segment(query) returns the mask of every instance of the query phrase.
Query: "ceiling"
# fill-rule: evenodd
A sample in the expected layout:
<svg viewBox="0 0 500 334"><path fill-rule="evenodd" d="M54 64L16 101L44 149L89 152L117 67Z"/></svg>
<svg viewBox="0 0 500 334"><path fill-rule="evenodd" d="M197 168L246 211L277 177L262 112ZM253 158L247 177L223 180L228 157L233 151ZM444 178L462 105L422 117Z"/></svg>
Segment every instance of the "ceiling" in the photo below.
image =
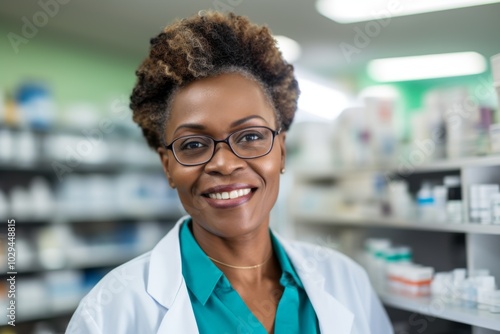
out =
<svg viewBox="0 0 500 334"><path fill-rule="evenodd" d="M367 23L338 24L320 15L315 9L314 0L214 0L206 1L198 0L168 1L150 0L146 1L120 0L57 0L68 4L61 5L57 14L52 17L44 30L44 34L49 32L71 38L87 45L93 44L100 48L106 47L126 53L128 57L140 59L146 54L150 37L155 35L168 23L174 19L191 15L202 9L216 9L224 4L233 8L236 13L246 15L254 22L268 25L275 35L285 35L298 41L303 46L303 55L296 64L303 69L327 77L357 73L364 68L368 60L376 58L462 51L476 51L487 57L500 53L500 3L433 13L394 18L363 46L358 48L359 52L352 54L349 62L341 51L340 44L345 43L355 47L356 30L364 30ZM0 7L0 22L8 24L15 30L21 31L23 15L29 18L42 9L37 1L3 1Z"/></svg>

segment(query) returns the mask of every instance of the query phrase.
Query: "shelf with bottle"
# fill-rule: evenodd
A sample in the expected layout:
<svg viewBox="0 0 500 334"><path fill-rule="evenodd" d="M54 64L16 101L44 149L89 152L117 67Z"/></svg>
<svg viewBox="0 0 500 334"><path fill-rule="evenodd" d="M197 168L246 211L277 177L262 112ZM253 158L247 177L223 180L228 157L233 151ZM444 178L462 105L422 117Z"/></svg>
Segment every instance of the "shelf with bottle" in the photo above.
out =
<svg viewBox="0 0 500 334"><path fill-rule="evenodd" d="M374 167L369 166L362 168L336 168L332 166L324 166L320 167L316 166L309 168L299 166L294 168L293 172L296 178L306 181L309 180L333 180L345 177L354 176L361 174L372 173L381 173L390 177L397 176L404 177L413 174L417 174L433 172L439 172L457 170L467 167L496 166L500 166L500 155L493 155L436 160L410 166L406 165L390 165Z"/></svg>
<svg viewBox="0 0 500 334"><path fill-rule="evenodd" d="M142 222L140 226L134 225L127 227L120 225L114 227L100 225L94 228L91 236L86 229L81 229L80 233L75 232L67 225L57 225L44 228L32 233L28 236L19 234L16 241L17 250L16 271L16 287L17 323L68 315L72 313L81 299L110 269L149 251L166 233L173 225L174 221L168 225L152 222ZM0 284L0 307L7 303L7 294L2 292L7 288L5 279ZM0 326L6 324L6 319L0 319ZM8 270L0 268L0 272L4 273Z"/></svg>
<svg viewBox="0 0 500 334"><path fill-rule="evenodd" d="M82 294L78 299L70 303L67 303L64 307L60 307L54 310L46 307L46 306L36 310L32 309L27 312L19 312L16 316L16 323L18 327L23 323L43 320L48 319L55 319L61 317L69 317L75 311L78 306L80 299L84 297ZM0 320L0 326L7 326L8 317Z"/></svg>
<svg viewBox="0 0 500 334"><path fill-rule="evenodd" d="M304 179L299 176L296 181L295 190L291 197L292 216L296 217L298 222L312 222L342 226L385 227L403 229L416 229L465 233L500 234L500 165L495 161L479 161L461 166L457 171L454 165L450 166L451 170L414 173L403 178L389 176L375 172L348 174L343 177L326 181L322 176L318 179Z"/></svg>
<svg viewBox="0 0 500 334"><path fill-rule="evenodd" d="M78 249L84 255L74 256L76 250L69 250L70 255L66 256L65 262L50 266L39 264L32 264L28 266L24 265L18 268L16 272L18 276L30 275L38 273L74 269L103 268L101 267L115 267L132 259L144 253L133 249L133 251L122 245L104 245L106 246L92 247L82 247ZM4 271L0 272L0 276L9 276L6 269L3 267Z"/></svg>
<svg viewBox="0 0 500 334"><path fill-rule="evenodd" d="M60 130L53 132L40 133L27 129L22 129L0 128L0 172L32 171L46 174L63 175L73 172L87 173L92 172L118 172L124 170L152 170L161 171L161 166L158 156L147 147L143 139L120 135L114 135L94 134L90 129L88 134L68 133Z"/></svg>
<svg viewBox="0 0 500 334"><path fill-rule="evenodd" d="M149 173L142 172L129 172L115 173L111 175L90 173L91 174L74 174L66 175L63 182L51 181L48 177L36 175L16 179L12 177L0 179L0 216L15 218L20 226L23 222L29 223L46 222L63 223L92 222L110 220L157 219L168 219L182 215L181 206L175 191L170 188L162 172Z"/></svg>
<svg viewBox="0 0 500 334"><path fill-rule="evenodd" d="M496 284L496 276L489 268L475 269L455 268L451 270L436 272L436 267L422 265L414 262L413 246L393 244L392 240L384 238L369 238L364 241L364 251L360 253L358 261L365 267L372 283L384 303L389 306L432 317L437 317L478 327L496 330L500 329L500 291ZM428 256L424 262L433 261L437 267L450 267L449 261L436 261ZM442 244L444 250L447 246L446 238L436 242ZM414 250L420 253L419 257L423 260L421 246Z"/></svg>
<svg viewBox="0 0 500 334"><path fill-rule="evenodd" d="M109 267L100 269L78 270L64 270L47 272L28 277L16 277L16 326L29 322L46 319L69 316L73 313L80 301L89 290L93 286L109 271ZM2 293L0 296L0 306L6 310L8 301L7 296ZM0 325L6 325L9 318L4 316L0 321ZM0 283L0 290L4 291L6 288L5 283Z"/></svg>
<svg viewBox="0 0 500 334"><path fill-rule="evenodd" d="M181 207L181 205L177 200L173 200L162 203L157 203L159 207L154 209L150 204L150 209L139 212L127 211L123 212L111 212L108 209L107 212L92 212L68 213L53 211L50 216L21 217L16 219L17 226L20 228L25 227L33 227L38 225L59 224L86 224L106 222L109 221L127 223L148 220L153 221L166 222L176 220L186 213ZM139 203L131 203L130 206L135 206Z"/></svg>
<svg viewBox="0 0 500 334"><path fill-rule="evenodd" d="M89 102L71 102L64 106L57 106L50 88L46 83L40 81L24 80L14 90L14 94L6 94L4 99L0 91L0 165L0 172L35 171L42 173L66 174L70 172L118 172L124 169L162 170L157 154L148 148L139 127L132 122L132 113L128 106L128 98L124 96L112 98L107 106ZM64 112L58 110L64 108Z"/></svg>
<svg viewBox="0 0 500 334"><path fill-rule="evenodd" d="M0 275L4 275L8 272L14 271L21 275L70 269L94 268L110 266L116 266L152 249L174 224L177 219L166 222L152 221L144 221L124 223L110 222L100 222L96 224L86 224L76 225L60 224L41 226L24 230L17 225L16 246L16 259L15 268L7 268L7 262L0 266ZM6 258L7 242L6 238L0 238L0 255Z"/></svg>
<svg viewBox="0 0 500 334"><path fill-rule="evenodd" d="M355 215L340 215L335 213L319 212L300 212L296 211L292 213L297 222L301 222L304 224L318 224L342 227L381 228L388 228L410 230L417 230L436 231L460 233L468 233L489 234L500 235L500 225L487 225L464 222L459 224L453 223L442 223L424 222L399 219L387 216L379 216L363 217Z"/></svg>

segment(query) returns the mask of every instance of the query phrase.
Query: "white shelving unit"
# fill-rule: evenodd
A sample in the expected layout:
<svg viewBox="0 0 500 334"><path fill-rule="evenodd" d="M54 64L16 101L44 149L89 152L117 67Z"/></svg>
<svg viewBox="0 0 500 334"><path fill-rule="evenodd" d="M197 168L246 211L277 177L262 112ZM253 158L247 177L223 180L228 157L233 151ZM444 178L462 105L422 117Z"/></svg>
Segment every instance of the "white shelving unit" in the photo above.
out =
<svg viewBox="0 0 500 334"><path fill-rule="evenodd" d="M462 235L465 243L465 264L468 269L477 269L488 268L500 284L500 225L482 224L468 222L460 223L452 223L433 221L423 221L384 215L370 211L365 212L354 205L340 205L336 202L341 195L349 198L345 202L352 202L351 194L357 190L352 188L361 180L377 174L403 179L410 177L414 180L424 180L427 176L446 173L459 175L461 179L464 210L464 217L468 217L468 194L470 185L484 183L500 183L500 156L485 156L487 157L466 158L457 160L439 161L415 167L411 174L398 175L398 168L393 166L357 169L301 168L295 170L295 183L294 190L289 202L290 214L293 219L297 234L308 241L322 240L327 236L337 236L346 237L346 241L340 243L340 249L351 255L353 250L359 250L367 233L375 231L380 235L402 236L407 240L420 233L428 235ZM431 297L423 298L413 298L385 292L379 294L383 303L394 308L408 311L470 325L474 334L493 333L500 332L500 314L443 303L439 303L440 309L433 308L437 300ZM420 247L429 253L429 248L434 246L427 240L414 240L417 245L413 251L418 252ZM433 253L436 258L450 256L450 252L435 248ZM345 191L346 185L351 188ZM341 245L347 245L345 250Z"/></svg>
<svg viewBox="0 0 500 334"><path fill-rule="evenodd" d="M18 214L8 215L16 220L16 247L21 241L30 246L18 251L16 266L16 282L34 281L44 285L47 295L43 300L32 300L44 306L26 307L20 304L16 318L16 325L29 327L39 320L49 320L53 318L66 318L72 314L88 288L87 273L97 276L148 251L163 235L183 213L182 207L177 197L151 190L151 176L160 178L163 173L159 159L146 155L135 155L129 144L144 145L144 151L148 150L141 136L136 138L127 133L114 135L124 139L123 149L118 152L119 158L111 154L100 162L82 161L72 166L63 179L59 179L53 166L54 161L66 165L67 161L54 158L44 150L44 143L53 133L40 133L30 130L22 130L36 136L36 149L33 158L28 161L18 161L13 158L0 160L0 189L10 201L10 192L16 187L26 190L33 179L40 178L47 182L53 192L50 204L52 209L44 211L42 216L37 210L29 213L18 210ZM64 185L70 176L75 176L81 179L91 176L98 176L101 180L114 181L106 185L116 186L117 175L138 175L140 180L124 190L118 187L114 195L135 194L124 198L107 197L96 206L81 205L77 206L67 205L68 198L57 194L58 187ZM66 272L80 274L83 285L74 290L67 300L50 301L53 296L48 283L52 277ZM59 253L47 255L50 260L42 259L42 248L52 245ZM106 145L111 150L117 137L103 139L101 144ZM1 266L0 278L6 280L7 272L6 263ZM8 317L0 320L0 328L7 324ZM48 231L51 238L37 238ZM62 237L55 234L52 230L63 231ZM4 128L14 134L21 130ZM82 136L76 131L67 130L70 134ZM85 204L89 197L77 202ZM0 233L0 237L4 237L6 233Z"/></svg>
<svg viewBox="0 0 500 334"><path fill-rule="evenodd" d="M386 293L379 293L381 299L384 304L397 308L412 312L417 312L421 314L467 324L491 330L500 331L500 325L499 314L495 314L485 310L471 309L455 305L446 304L437 298L427 297L408 297Z"/></svg>

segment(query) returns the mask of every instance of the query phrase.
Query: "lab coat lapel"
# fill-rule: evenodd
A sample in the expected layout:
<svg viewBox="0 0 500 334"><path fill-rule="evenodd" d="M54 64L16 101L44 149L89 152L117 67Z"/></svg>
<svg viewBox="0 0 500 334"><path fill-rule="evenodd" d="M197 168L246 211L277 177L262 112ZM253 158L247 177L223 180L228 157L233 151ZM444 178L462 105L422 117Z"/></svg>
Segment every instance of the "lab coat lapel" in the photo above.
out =
<svg viewBox="0 0 500 334"><path fill-rule="evenodd" d="M351 334L354 316L348 309L339 302L324 289L324 277L316 278L309 277L307 276L303 277L299 271L298 273L304 285L304 287L318 318L321 332L323 334Z"/></svg>
<svg viewBox="0 0 500 334"><path fill-rule="evenodd" d="M313 254L307 257L303 254L295 249L286 241L277 236L294 266L303 284L307 294L315 311L319 321L320 329L322 334L350 334L352 330L354 317L353 313L332 296L325 288L325 278L315 267L321 263L311 263L315 261Z"/></svg>
<svg viewBox="0 0 500 334"><path fill-rule="evenodd" d="M162 321L157 333L165 334L180 333L197 333L199 332L186 285L182 275L182 266L180 250L179 229L182 223L187 217L182 217L172 229L158 244L152 251L148 276L147 291L156 301L167 309L166 313Z"/></svg>
<svg viewBox="0 0 500 334"><path fill-rule="evenodd" d="M189 296L186 292L186 287L184 281L175 302L174 302L165 315L159 328L157 333L160 334L187 333L199 333L199 332Z"/></svg>

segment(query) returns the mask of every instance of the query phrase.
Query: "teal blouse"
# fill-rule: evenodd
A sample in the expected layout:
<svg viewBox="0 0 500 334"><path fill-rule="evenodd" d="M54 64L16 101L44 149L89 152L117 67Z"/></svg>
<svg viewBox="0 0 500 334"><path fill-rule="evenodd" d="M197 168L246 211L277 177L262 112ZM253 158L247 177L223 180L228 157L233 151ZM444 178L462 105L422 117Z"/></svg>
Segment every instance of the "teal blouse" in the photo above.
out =
<svg viewBox="0 0 500 334"><path fill-rule="evenodd" d="M250 310L222 272L207 256L195 240L190 228L191 220L184 223L180 231L182 270L199 330L201 334L231 334L238 333L267 334L265 328ZM270 232L274 251L280 263L282 270L280 284L285 287L277 308L274 330L274 334L281 334L306 333L311 334L320 333L317 317L312 305L297 274L284 250L274 235ZM262 301L262 308L265 313L266 301Z"/></svg>

